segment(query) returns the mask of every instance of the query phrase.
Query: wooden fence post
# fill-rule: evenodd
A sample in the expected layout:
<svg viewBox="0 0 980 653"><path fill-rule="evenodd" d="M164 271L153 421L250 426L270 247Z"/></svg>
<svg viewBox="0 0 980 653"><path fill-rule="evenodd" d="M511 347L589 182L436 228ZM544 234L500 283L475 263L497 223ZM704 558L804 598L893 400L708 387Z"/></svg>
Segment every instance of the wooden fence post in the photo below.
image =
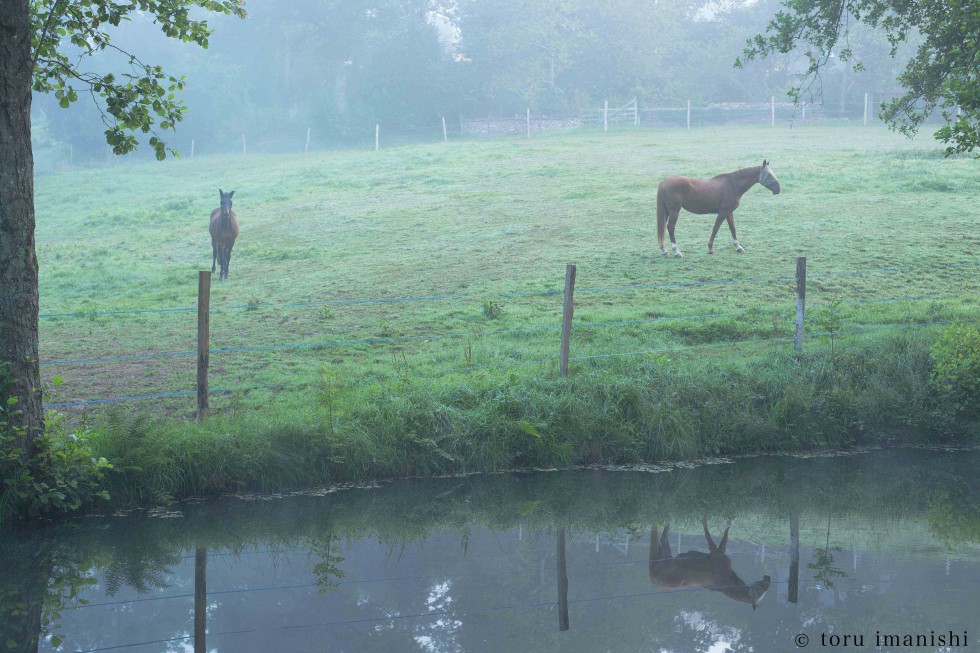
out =
<svg viewBox="0 0 980 653"><path fill-rule="evenodd" d="M311 129L312 128L308 127L306 136L306 140L304 149L304 153L307 153L309 148L310 139L311 133Z"/></svg>
<svg viewBox="0 0 980 653"><path fill-rule="evenodd" d="M569 631L568 597L568 582L566 556L565 535L565 531L564 527L559 527L557 537L557 570L559 603L559 631Z"/></svg>
<svg viewBox="0 0 980 653"><path fill-rule="evenodd" d="M794 340L794 349L797 354L801 354L804 334L805 300L806 272L806 257L798 257L796 269L796 290L797 294L796 303L796 330Z"/></svg>
<svg viewBox="0 0 980 653"><path fill-rule="evenodd" d="M604 107L604 132L608 132L608 107L609 103L608 100L605 100Z"/></svg>
<svg viewBox="0 0 980 653"><path fill-rule="evenodd" d="M207 548L195 548L195 588L194 611L194 653L207 653L206 638L207 612Z"/></svg>
<svg viewBox="0 0 980 653"><path fill-rule="evenodd" d="M793 513L790 517L790 529L791 549L789 579L788 597L789 603L798 603L799 573L799 516Z"/></svg>
<svg viewBox="0 0 980 653"><path fill-rule="evenodd" d="M448 136L446 120L444 116L442 118L442 125L444 138L444 142L448 142Z"/></svg>
<svg viewBox="0 0 980 653"><path fill-rule="evenodd" d="M209 356L209 315L211 271L203 270L199 272L198 315L197 368L197 421L203 421L208 411L208 378Z"/></svg>
<svg viewBox="0 0 980 653"><path fill-rule="evenodd" d="M380 124L376 124L375 143L376 148L375 146L376 151L379 151L380 147Z"/></svg>
<svg viewBox="0 0 980 653"><path fill-rule="evenodd" d="M195 146L195 139L192 139L191 143L190 158L192 159L194 158Z"/></svg>
<svg viewBox="0 0 980 653"><path fill-rule="evenodd" d="M633 103L634 105L634 126L637 127L639 126L638 97L634 97Z"/></svg>
<svg viewBox="0 0 980 653"><path fill-rule="evenodd" d="M561 376L568 377L568 369L570 340L573 312L573 295L576 271L575 263L566 265L566 275L563 308L563 315L561 337L561 346L560 369Z"/></svg>

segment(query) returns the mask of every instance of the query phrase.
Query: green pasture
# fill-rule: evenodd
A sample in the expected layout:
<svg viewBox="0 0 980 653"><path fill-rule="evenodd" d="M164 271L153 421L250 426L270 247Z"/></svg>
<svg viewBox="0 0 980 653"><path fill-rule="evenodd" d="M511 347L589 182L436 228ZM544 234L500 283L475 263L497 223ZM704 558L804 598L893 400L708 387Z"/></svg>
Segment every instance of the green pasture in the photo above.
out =
<svg viewBox="0 0 980 653"><path fill-rule="evenodd" d="M304 154L201 157L156 163L128 162L40 177L36 181L37 241L40 275L42 362L192 351L196 341L195 312L101 314L97 312L195 307L198 269L210 269L209 211L217 206L217 189L233 190L241 229L227 281L212 283L211 348L262 348L331 342L334 346L214 353L211 357L211 388L312 383L312 387L215 395L211 401L217 413L268 409L274 397L278 406L308 406L313 397L339 411L347 394L416 384L444 384L476 375L504 378L557 373L561 294L534 294L562 289L566 262L578 265L571 370L619 368L653 357L669 367L708 356L737 362L792 349L795 258L808 259L808 328L811 333L850 332L976 318L979 267L976 201L980 160L945 157L929 137L909 141L878 127L837 124L798 128L728 127L685 131L627 130L421 144L374 151L348 150ZM734 216L746 255L735 255L723 225L711 257L705 251L714 216L681 215L676 233L685 258L662 258L656 245L656 185L667 175L709 176L760 163L768 157L784 189L775 197L759 185L747 192ZM49 403L194 390L195 356L182 356L44 365L42 375L51 385ZM193 396L133 404L183 417L193 414ZM301 306L287 304L434 296L455 299ZM807 348L830 348L831 337L808 340ZM856 336L833 337L835 347L853 343ZM728 282L632 289L638 285Z"/></svg>

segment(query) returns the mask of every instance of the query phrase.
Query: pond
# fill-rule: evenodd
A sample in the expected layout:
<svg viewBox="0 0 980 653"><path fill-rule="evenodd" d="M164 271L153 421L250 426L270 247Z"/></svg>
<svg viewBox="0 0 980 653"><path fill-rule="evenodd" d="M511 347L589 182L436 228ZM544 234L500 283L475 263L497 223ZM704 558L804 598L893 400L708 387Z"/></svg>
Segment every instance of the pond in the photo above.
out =
<svg viewBox="0 0 980 653"><path fill-rule="evenodd" d="M894 651L972 650L980 646L980 451L892 449L822 457L769 456L686 465L591 469L399 481L372 488L332 490L285 496L235 496L110 517L90 517L28 533L0 534L0 642L15 650L104 651L590 651L794 651L800 647Z"/></svg>

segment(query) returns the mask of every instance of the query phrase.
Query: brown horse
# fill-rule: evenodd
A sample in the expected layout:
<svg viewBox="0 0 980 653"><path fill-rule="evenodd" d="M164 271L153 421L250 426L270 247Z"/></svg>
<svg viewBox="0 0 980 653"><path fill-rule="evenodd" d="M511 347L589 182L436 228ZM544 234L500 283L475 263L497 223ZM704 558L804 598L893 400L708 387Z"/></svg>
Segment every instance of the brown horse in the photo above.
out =
<svg viewBox="0 0 980 653"><path fill-rule="evenodd" d="M664 256L670 256L664 245L664 226L668 228L674 257L683 256L676 243L674 229L681 208L696 214L717 214L717 218L708 243L708 253L713 255L713 241L723 221L727 221L731 232L733 244L737 253L744 253L744 249L737 240L733 212L739 205L740 197L756 183L760 183L776 195L781 191L779 181L769 166L768 161L764 161L762 165L742 169L705 180L679 176L670 176L659 184L657 196L657 222L659 245Z"/></svg>
<svg viewBox="0 0 980 653"><path fill-rule="evenodd" d="M649 575L653 585L670 589L679 589L697 585L712 591L719 592L732 599L749 604L755 609L770 587L771 577L766 575L759 581L747 586L732 570L730 558L725 554L730 524L726 527L720 544L716 546L708 530L706 520L701 520L709 549L709 554L691 550L673 558L668 540L669 524L665 524L662 534L658 541L656 525L650 530Z"/></svg>
<svg viewBox="0 0 980 653"><path fill-rule="evenodd" d="M220 267L219 279L227 279L231 252L239 232L239 226L234 212L232 208L232 197L236 191L225 193L219 187L220 207L213 210L210 215L209 231L211 236L213 252L212 274L215 270L215 261Z"/></svg>

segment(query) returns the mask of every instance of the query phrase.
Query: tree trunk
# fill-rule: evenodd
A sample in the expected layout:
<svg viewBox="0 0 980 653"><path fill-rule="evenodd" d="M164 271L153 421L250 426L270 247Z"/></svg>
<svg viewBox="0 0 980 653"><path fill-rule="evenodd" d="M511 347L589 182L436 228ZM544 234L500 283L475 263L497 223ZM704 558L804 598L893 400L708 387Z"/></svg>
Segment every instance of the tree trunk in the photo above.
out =
<svg viewBox="0 0 980 653"><path fill-rule="evenodd" d="M18 440L27 454L43 428L38 351L38 272L34 241L35 223L30 117L32 76L31 31L29 0L3 0L0 4L0 368L6 367L7 384L0 383L0 403L8 410L7 421L18 430ZM8 406L8 398L16 398L16 404Z"/></svg>

